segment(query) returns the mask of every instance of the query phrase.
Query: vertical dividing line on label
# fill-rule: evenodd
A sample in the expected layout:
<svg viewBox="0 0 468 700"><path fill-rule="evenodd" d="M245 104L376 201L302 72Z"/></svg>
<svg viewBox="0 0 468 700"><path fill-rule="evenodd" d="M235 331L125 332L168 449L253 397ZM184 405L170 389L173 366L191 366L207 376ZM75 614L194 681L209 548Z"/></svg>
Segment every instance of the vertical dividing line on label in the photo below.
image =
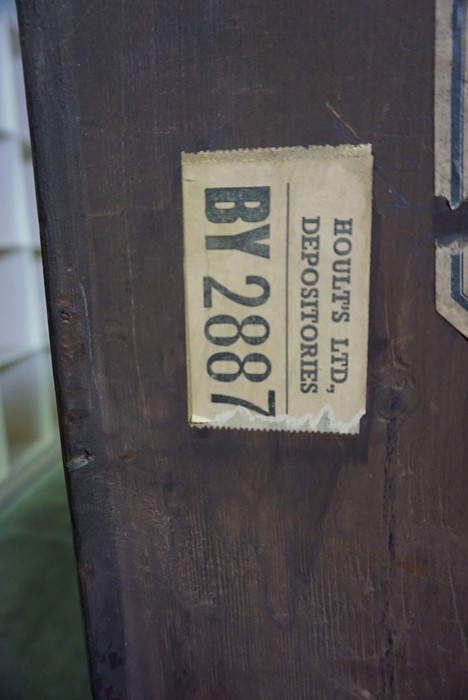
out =
<svg viewBox="0 0 468 700"><path fill-rule="evenodd" d="M288 415L289 403L289 326L289 245L290 223L290 183L287 183L286 188L286 277L285 294L286 316L285 343L285 364L286 391L285 389L286 407L285 411Z"/></svg>
<svg viewBox="0 0 468 700"><path fill-rule="evenodd" d="M466 0L454 0L452 12L452 44L451 105L451 204L456 207L464 200L464 161L464 102L465 44L466 4Z"/></svg>

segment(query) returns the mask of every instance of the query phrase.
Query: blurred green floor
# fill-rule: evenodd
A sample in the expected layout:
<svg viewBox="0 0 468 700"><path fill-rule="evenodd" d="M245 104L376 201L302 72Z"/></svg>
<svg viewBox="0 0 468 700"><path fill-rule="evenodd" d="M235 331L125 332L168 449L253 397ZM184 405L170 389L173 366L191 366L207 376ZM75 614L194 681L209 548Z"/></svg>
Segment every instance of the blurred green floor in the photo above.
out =
<svg viewBox="0 0 468 700"><path fill-rule="evenodd" d="M12 505L0 514L0 700L87 700L91 699L85 653L83 628L81 620L70 524L62 465L58 464L51 469Z"/></svg>

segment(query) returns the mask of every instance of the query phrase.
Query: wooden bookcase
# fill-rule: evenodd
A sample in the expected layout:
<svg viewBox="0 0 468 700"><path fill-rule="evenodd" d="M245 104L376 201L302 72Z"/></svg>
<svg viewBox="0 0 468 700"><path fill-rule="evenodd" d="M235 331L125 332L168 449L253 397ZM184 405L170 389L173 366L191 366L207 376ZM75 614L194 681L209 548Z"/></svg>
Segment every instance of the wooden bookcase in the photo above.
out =
<svg viewBox="0 0 468 700"><path fill-rule="evenodd" d="M427 0L224 0L143 0L139 2L19 0L21 33L45 253L53 356L59 396L59 412L95 698L112 700L457 700L468 696L468 513L467 424L468 348L466 340L436 312L434 294L434 239L446 232L468 229L468 208L453 213L443 201L434 213L434 3ZM366 413L356 436L199 429L188 426L184 302L181 152L371 142L374 156L371 280Z"/></svg>

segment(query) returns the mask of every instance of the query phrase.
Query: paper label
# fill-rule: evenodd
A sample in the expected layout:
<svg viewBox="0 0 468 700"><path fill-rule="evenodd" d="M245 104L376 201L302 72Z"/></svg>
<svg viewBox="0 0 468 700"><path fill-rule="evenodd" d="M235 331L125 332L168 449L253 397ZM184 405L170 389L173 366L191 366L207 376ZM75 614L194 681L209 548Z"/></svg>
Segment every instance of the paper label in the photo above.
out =
<svg viewBox="0 0 468 700"><path fill-rule="evenodd" d="M435 83L435 94L434 98L435 110L434 120L435 158L435 194L444 196L454 209L468 197L468 121L464 117L468 107L468 63L465 56L468 37L467 8L466 0L436 0Z"/></svg>
<svg viewBox="0 0 468 700"><path fill-rule="evenodd" d="M468 338L468 240L458 236L453 237L447 236L441 239L436 240L436 310L461 333Z"/></svg>
<svg viewBox="0 0 468 700"><path fill-rule="evenodd" d="M369 276L372 197L372 157L369 145L354 146L264 149L182 155L185 246L185 282L189 419L191 425L254 429L357 433L366 405Z"/></svg>

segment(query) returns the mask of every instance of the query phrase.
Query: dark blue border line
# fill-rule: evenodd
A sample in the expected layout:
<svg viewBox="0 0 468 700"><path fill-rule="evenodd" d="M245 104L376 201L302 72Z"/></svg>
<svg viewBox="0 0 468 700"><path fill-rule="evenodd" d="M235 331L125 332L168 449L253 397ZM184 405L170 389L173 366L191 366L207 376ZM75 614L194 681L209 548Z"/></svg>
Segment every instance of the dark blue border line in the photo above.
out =
<svg viewBox="0 0 468 700"><path fill-rule="evenodd" d="M468 311L468 297L464 290L464 252L451 255L451 298L457 302L461 307Z"/></svg>
<svg viewBox="0 0 468 700"><path fill-rule="evenodd" d="M463 159L464 143L464 89L465 55L466 0L453 0L452 19L452 40L453 44L452 53L451 94L451 198L452 206L456 207L463 201L464 187Z"/></svg>

